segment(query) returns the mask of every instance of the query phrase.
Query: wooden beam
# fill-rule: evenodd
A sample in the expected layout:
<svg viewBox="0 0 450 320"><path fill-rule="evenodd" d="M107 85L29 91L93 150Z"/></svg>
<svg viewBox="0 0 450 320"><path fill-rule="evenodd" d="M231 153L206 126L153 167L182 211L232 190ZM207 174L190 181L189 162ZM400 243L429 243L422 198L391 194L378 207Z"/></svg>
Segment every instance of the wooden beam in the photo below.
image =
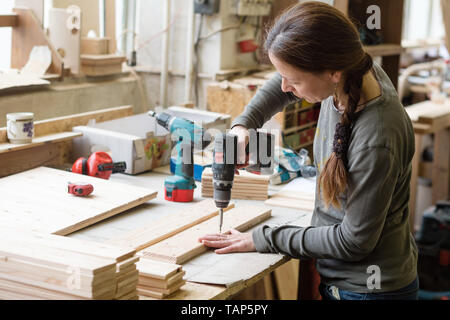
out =
<svg viewBox="0 0 450 320"><path fill-rule="evenodd" d="M197 241L199 238L204 235L218 232L218 219L215 217L186 230L170 238L156 244L142 251L142 254L153 259L164 261L171 263L182 264L203 252L207 251L207 247ZM243 206L227 211L224 215L223 226L222 230L226 232L233 229L243 232L250 228L267 219L271 216L271 210L264 207L250 206Z"/></svg>
<svg viewBox="0 0 450 320"><path fill-rule="evenodd" d="M18 24L18 18L17 14L2 14L4 15L0 15L0 27L16 27Z"/></svg>
<svg viewBox="0 0 450 320"><path fill-rule="evenodd" d="M28 62L30 53L35 46L48 46L52 54L52 61L50 66L47 71L49 73L58 74L62 79L64 70L64 64L60 55L51 43L49 39L42 29L39 20L34 14L31 9L14 8L13 10L18 16L18 25L12 29L12 41L11 64L11 68L18 69L22 69L26 64Z"/></svg>

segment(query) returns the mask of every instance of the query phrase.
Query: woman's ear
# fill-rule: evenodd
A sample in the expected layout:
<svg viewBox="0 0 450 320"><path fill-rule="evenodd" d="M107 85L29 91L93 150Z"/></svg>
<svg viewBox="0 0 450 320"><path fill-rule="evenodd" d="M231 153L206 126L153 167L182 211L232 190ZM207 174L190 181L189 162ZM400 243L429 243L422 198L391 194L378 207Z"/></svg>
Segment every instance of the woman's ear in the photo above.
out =
<svg viewBox="0 0 450 320"><path fill-rule="evenodd" d="M342 78L342 71L332 71L330 77L331 77L331 81L336 84L340 83Z"/></svg>

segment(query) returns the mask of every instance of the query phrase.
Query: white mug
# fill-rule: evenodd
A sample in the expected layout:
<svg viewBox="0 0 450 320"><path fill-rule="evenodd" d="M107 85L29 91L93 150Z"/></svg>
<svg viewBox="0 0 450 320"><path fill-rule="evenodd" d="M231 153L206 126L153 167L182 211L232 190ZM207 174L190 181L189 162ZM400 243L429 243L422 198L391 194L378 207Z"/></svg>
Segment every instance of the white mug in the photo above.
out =
<svg viewBox="0 0 450 320"><path fill-rule="evenodd" d="M34 113L13 113L7 114L7 134L8 138L12 144L18 144L31 143L34 136L34 123L33 121L34 117Z"/></svg>

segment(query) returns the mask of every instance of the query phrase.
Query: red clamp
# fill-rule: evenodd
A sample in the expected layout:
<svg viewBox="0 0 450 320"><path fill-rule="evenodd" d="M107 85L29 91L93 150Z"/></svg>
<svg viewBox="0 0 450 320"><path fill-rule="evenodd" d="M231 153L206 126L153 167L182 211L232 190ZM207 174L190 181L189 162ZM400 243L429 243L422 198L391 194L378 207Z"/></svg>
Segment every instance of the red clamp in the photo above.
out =
<svg viewBox="0 0 450 320"><path fill-rule="evenodd" d="M76 196L83 197L89 196L93 191L94 189L92 185L87 183L70 183L69 181L68 188L68 193Z"/></svg>

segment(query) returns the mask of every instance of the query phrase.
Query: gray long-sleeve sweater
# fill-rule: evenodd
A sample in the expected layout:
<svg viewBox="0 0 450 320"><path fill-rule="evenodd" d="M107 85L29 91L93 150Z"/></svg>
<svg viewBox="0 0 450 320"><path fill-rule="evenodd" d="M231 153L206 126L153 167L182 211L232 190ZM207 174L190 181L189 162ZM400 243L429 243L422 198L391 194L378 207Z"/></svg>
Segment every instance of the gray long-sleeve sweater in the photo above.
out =
<svg viewBox="0 0 450 320"><path fill-rule="evenodd" d="M326 208L317 187L315 206L311 226L306 228L287 225L276 227L263 226L252 233L257 252L268 252L285 254L295 258L310 258L317 259L317 268L323 283L345 290L362 293L369 292L386 292L396 290L409 284L417 277L417 249L409 225L409 210L408 206L410 190L411 162L414 152L414 135L411 122L399 100L392 83L379 65L375 64L374 71L382 90L381 96L367 103L364 109L360 111L352 131L348 153L348 185L346 193L341 196L342 209ZM240 124L248 128L258 128L288 104L296 99L292 94L281 92L281 76L278 74L261 88L240 116L233 121L233 126ZM331 153L335 127L341 116L333 102L333 97L323 100L314 142L314 155L316 168L320 172ZM373 270L379 270L381 287L373 289L377 275Z"/></svg>

